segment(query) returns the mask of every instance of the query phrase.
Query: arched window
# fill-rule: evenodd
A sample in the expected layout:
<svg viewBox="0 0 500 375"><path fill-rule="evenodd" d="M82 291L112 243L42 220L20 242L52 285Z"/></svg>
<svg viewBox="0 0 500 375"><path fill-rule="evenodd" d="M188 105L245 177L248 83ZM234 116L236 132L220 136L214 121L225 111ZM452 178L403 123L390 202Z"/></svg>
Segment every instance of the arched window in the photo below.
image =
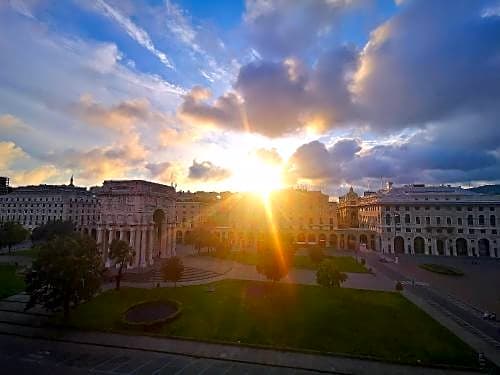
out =
<svg viewBox="0 0 500 375"><path fill-rule="evenodd" d="M468 215L467 220L467 225L472 226L473 224L473 217L472 215Z"/></svg>
<svg viewBox="0 0 500 375"><path fill-rule="evenodd" d="M485 225L485 220L484 215L479 215L479 225Z"/></svg>
<svg viewBox="0 0 500 375"><path fill-rule="evenodd" d="M490 226L496 226L496 217L493 215L491 215L490 218Z"/></svg>
<svg viewBox="0 0 500 375"><path fill-rule="evenodd" d="M395 216L395 224L399 225L400 223L400 216L401 215L397 214Z"/></svg>
<svg viewBox="0 0 500 375"><path fill-rule="evenodd" d="M410 216L409 214L405 214L405 224L410 224Z"/></svg>
<svg viewBox="0 0 500 375"><path fill-rule="evenodd" d="M391 218L389 214L386 214L385 220L386 224L387 225L391 225Z"/></svg>

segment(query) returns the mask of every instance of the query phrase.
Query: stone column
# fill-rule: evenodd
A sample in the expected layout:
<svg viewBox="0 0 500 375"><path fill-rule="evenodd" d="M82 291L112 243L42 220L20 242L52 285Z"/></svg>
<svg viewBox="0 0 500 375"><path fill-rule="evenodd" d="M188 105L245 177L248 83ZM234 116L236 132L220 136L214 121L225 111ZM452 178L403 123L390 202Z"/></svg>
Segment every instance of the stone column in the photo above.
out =
<svg viewBox="0 0 500 375"><path fill-rule="evenodd" d="M145 267L146 265L146 258L147 238L147 230L143 228L142 227L140 231L141 235L141 239L140 248L141 248L140 255L140 267Z"/></svg>
<svg viewBox="0 0 500 375"><path fill-rule="evenodd" d="M124 240L125 230L122 229L124 228L120 228L119 237L120 240Z"/></svg>
<svg viewBox="0 0 500 375"><path fill-rule="evenodd" d="M148 230L149 236L149 241L148 247L149 253L148 251L148 256L147 260L149 265L152 265L153 263L154 243L155 243L154 238L154 227L152 227L150 226Z"/></svg>
<svg viewBox="0 0 500 375"><path fill-rule="evenodd" d="M168 224L164 223L161 229L161 233L160 250L161 258L166 258L169 250L168 247L168 237L169 239L168 230Z"/></svg>
<svg viewBox="0 0 500 375"><path fill-rule="evenodd" d="M134 249L135 253L134 259L131 266L126 267L128 268L132 268L137 267L138 259L138 253L135 244L135 229L133 228L129 228L130 234L129 246L133 249Z"/></svg>

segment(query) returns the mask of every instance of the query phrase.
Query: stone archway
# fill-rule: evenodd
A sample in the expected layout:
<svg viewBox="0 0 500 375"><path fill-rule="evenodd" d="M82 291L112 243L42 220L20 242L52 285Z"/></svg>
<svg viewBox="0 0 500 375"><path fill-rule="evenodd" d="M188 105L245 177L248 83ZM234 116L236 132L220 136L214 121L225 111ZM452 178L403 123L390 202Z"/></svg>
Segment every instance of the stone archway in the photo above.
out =
<svg viewBox="0 0 500 375"><path fill-rule="evenodd" d="M350 234L348 234L347 239L347 246L349 250L356 250L356 239L354 235Z"/></svg>
<svg viewBox="0 0 500 375"><path fill-rule="evenodd" d="M425 254L425 242L423 238L418 236L414 240L414 248L415 254Z"/></svg>
<svg viewBox="0 0 500 375"><path fill-rule="evenodd" d="M437 253L440 255L445 255L445 250L444 241L441 239L437 239L436 244L437 249Z"/></svg>
<svg viewBox="0 0 500 375"><path fill-rule="evenodd" d="M179 229L176 233L176 243L179 244L183 242L183 232L180 230Z"/></svg>
<svg viewBox="0 0 500 375"><path fill-rule="evenodd" d="M337 249L338 245L338 240L336 235L334 234L330 234L329 239L330 247L331 247L335 250Z"/></svg>
<svg viewBox="0 0 500 375"><path fill-rule="evenodd" d="M405 249L404 238L400 236L398 236L394 238L394 252L397 254L403 254L405 253Z"/></svg>
<svg viewBox="0 0 500 375"><path fill-rule="evenodd" d="M297 242L300 243L305 243L306 241L304 233L299 233L297 237Z"/></svg>
<svg viewBox="0 0 500 375"><path fill-rule="evenodd" d="M326 235L324 233L320 233L318 237L319 243L320 246L322 247L326 247Z"/></svg>
<svg viewBox="0 0 500 375"><path fill-rule="evenodd" d="M468 255L467 242L464 238L458 238L456 241L456 250L457 256L466 256Z"/></svg>
<svg viewBox="0 0 500 375"><path fill-rule="evenodd" d="M484 257L486 256L490 256L490 244L488 239L483 238L478 241L479 255Z"/></svg>
<svg viewBox="0 0 500 375"><path fill-rule="evenodd" d="M359 242L363 244L368 245L368 240L366 235L365 234L361 234L360 237Z"/></svg>

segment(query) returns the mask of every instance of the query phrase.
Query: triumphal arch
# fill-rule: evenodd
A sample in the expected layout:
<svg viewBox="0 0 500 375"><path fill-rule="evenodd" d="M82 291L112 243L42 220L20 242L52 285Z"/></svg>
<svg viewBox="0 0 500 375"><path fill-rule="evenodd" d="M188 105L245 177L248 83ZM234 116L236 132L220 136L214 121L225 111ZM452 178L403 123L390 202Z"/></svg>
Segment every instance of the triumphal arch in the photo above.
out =
<svg viewBox="0 0 500 375"><path fill-rule="evenodd" d="M175 255L175 240L174 236L175 224L175 209L176 193L174 187L141 180L113 180L104 182L102 187L95 190L99 203L100 213L97 224L97 240L103 255L107 267L112 266L109 256L109 245L113 239L120 239L128 242L135 251L135 258L128 267L137 268L151 266L156 258L167 258Z"/></svg>

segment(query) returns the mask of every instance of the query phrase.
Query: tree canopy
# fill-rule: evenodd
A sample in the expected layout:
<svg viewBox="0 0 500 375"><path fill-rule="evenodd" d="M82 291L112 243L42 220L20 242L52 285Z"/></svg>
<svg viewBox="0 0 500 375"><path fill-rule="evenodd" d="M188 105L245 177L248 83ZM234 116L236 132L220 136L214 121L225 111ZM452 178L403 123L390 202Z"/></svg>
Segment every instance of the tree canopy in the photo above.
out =
<svg viewBox="0 0 500 375"><path fill-rule="evenodd" d="M46 241L50 240L56 236L66 236L72 234L74 230L74 226L72 222L68 221L57 220L55 221L51 221L38 227L33 230L31 237L32 241Z"/></svg>
<svg viewBox="0 0 500 375"><path fill-rule="evenodd" d="M340 287L342 283L346 281L348 277L347 274L340 272L335 264L332 260L325 260L320 263L316 275L316 279L318 284L326 287Z"/></svg>
<svg viewBox="0 0 500 375"><path fill-rule="evenodd" d="M113 239L110 245L109 258L119 265L118 273L116 277L116 290L119 290L121 280L123 275L123 271L124 267L134 259L135 255L134 249L130 246L128 242L121 240L117 239Z"/></svg>
<svg viewBox="0 0 500 375"><path fill-rule="evenodd" d="M182 261L179 257L175 256L167 259L162 265L161 270L162 277L164 281L169 281L174 282L174 286L181 279L184 268Z"/></svg>
<svg viewBox="0 0 500 375"><path fill-rule="evenodd" d="M15 222L6 222L0 226L0 248L7 245L9 253L11 253L12 246L22 242L27 238L29 232L20 224Z"/></svg>
<svg viewBox="0 0 500 375"><path fill-rule="evenodd" d="M38 253L26 275L26 290L30 297L27 310L37 304L41 304L49 310L63 309L65 318L69 317L71 306L75 307L80 303L93 297L100 287L104 270L102 259L96 243L92 238L74 233L69 236L57 237L41 245Z"/></svg>
<svg viewBox="0 0 500 375"><path fill-rule="evenodd" d="M265 233L259 237L261 238L258 245L258 257L256 267L257 271L268 279L274 281L279 281L288 274L293 253L293 248L288 236L284 233L278 233L274 234L270 233Z"/></svg>

